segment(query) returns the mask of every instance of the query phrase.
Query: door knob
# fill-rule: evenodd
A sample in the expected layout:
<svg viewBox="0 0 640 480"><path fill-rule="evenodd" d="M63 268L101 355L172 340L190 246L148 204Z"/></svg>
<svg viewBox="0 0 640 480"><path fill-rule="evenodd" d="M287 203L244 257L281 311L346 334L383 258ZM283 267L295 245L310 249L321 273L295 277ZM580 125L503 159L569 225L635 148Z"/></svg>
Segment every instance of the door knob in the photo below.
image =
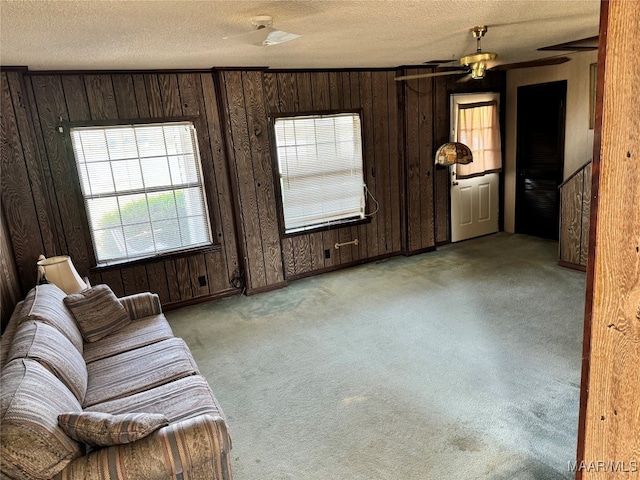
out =
<svg viewBox="0 0 640 480"><path fill-rule="evenodd" d="M456 181L457 182L452 182L452 186L456 186L460 183Z"/></svg>

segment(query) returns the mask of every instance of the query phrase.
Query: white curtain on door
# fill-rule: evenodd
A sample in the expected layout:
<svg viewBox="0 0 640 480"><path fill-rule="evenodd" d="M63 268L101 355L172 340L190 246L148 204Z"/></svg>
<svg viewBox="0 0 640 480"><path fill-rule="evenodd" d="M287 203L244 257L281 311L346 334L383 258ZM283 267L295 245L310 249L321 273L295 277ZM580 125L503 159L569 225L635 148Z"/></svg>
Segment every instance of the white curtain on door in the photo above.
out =
<svg viewBox="0 0 640 480"><path fill-rule="evenodd" d="M471 149L473 156L473 162L465 165L458 163L456 173L457 178L468 178L480 176L488 173L499 172L502 168L502 162L498 107L496 101L459 105L457 130L458 134L458 141L465 144Z"/></svg>

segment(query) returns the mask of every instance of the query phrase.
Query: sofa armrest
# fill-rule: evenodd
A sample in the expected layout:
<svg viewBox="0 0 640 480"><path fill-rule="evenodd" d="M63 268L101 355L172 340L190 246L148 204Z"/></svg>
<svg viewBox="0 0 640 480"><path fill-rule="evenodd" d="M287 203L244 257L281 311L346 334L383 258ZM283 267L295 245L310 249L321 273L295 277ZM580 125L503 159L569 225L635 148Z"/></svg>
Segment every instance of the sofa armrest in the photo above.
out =
<svg viewBox="0 0 640 480"><path fill-rule="evenodd" d="M118 298L133 320L152 315L158 315L162 313L161 303L157 294L149 292L145 292Z"/></svg>
<svg viewBox="0 0 640 480"><path fill-rule="evenodd" d="M225 421L221 417L205 414L169 425L140 440L131 443L114 446L94 451L69 463L55 478L62 480L82 479L89 480L112 480L137 478L148 480L164 480L180 478L188 478L192 480L231 480L230 438Z"/></svg>

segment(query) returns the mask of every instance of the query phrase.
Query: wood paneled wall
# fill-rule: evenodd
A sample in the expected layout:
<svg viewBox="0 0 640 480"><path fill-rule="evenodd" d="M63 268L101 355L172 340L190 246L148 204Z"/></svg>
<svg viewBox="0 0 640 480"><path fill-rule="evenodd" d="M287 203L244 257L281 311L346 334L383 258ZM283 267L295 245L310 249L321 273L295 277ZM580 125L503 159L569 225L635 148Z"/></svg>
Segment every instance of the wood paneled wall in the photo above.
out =
<svg viewBox="0 0 640 480"><path fill-rule="evenodd" d="M284 285L284 275L282 263L272 170L269 136L263 86L263 73L259 71L225 71L220 73L222 102L227 125L229 154L232 159L238 213L241 227L241 247L245 261L246 284L247 292L252 293L277 288Z"/></svg>
<svg viewBox="0 0 640 480"><path fill-rule="evenodd" d="M399 70L269 71L258 69L224 69L198 72L145 72L33 73L22 70L2 72L2 102L10 107L2 119L3 157L2 199L23 293L35 284L37 255L69 254L81 275L88 275L93 283L107 283L119 296L149 290L157 292L165 306L239 292L240 276L248 294L283 287L288 280L387 256L423 252L449 240L449 179L446 170L433 168L433 155L437 146L448 140L449 94L454 91L503 90L505 74L492 72L483 82L456 83L457 77L419 80L410 84L393 81ZM130 121L186 116L195 118L212 223L219 248L210 251L97 270L73 157L69 151L65 122L104 121ZM281 234L277 202L279 186L274 178L270 115L278 113L301 113L345 109L362 111L365 182L372 196L367 199L368 221L357 225L291 236ZM358 244L334 248L335 244L357 240ZM430 72L425 67L401 73Z"/></svg>
<svg viewBox="0 0 640 480"><path fill-rule="evenodd" d="M1 75L2 134L1 179L1 199L19 277L21 289L25 292L35 284L37 275L35 264L39 254L52 255L57 251L54 232L55 225L51 223L52 204L48 200L40 162L41 154L36 143L28 106L28 98L25 88L22 71L3 71Z"/></svg>
<svg viewBox="0 0 640 480"><path fill-rule="evenodd" d="M403 93L401 97L404 104L406 175L406 253L417 253L434 247L436 243L436 210L445 210L448 218L448 204L436 205L435 192L436 167L434 165L434 154L437 148L433 143L435 122L434 113L434 77L401 82ZM412 75L432 72L433 69L407 69L405 74Z"/></svg>
<svg viewBox="0 0 640 480"><path fill-rule="evenodd" d="M8 232L4 211L0 209L0 331L3 331L16 305L22 297L22 293L15 259Z"/></svg>
<svg viewBox="0 0 640 480"><path fill-rule="evenodd" d="M584 271L587 263L589 240L589 227L592 171L592 162L590 161L560 184L560 208L559 265L579 269Z"/></svg>
<svg viewBox="0 0 640 480"><path fill-rule="evenodd" d="M264 77L264 88L269 113L308 113L314 111L353 109L362 109L363 150L365 181L370 192L378 203L378 211L370 217L370 223L299 235L280 237L286 279L294 278L356 262L397 253L402 250L402 165L399 150L400 135L398 101L394 71L333 71L329 72L265 72ZM367 200L366 212L371 213L377 208L370 196ZM350 242L357 239L358 243L334 249L335 244ZM269 160L269 175L273 175L271 160Z"/></svg>
<svg viewBox="0 0 640 480"><path fill-rule="evenodd" d="M118 296L149 290L157 292L164 305L196 298L227 294L236 290L229 283L239 269L229 175L213 77L210 73L123 74L38 74L22 76L19 72L3 73L2 102L13 106L14 115L2 121L3 142L10 146L3 158L2 197L23 289L27 290L35 284L35 263L39 254L52 255L69 254L81 276L89 276L92 283L107 283ZM66 131L61 131L65 121L110 121L178 117L193 117L197 133L214 236L220 247L215 250L128 266L91 270L95 263L87 220L80 192L76 168L65 141Z"/></svg>

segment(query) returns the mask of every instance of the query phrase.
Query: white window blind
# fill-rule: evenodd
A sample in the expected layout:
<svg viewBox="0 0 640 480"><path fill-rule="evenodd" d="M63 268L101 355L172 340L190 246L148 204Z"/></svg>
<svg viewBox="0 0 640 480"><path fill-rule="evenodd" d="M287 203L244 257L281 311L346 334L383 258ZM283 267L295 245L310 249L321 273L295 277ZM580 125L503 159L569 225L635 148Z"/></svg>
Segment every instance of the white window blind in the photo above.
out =
<svg viewBox="0 0 640 480"><path fill-rule="evenodd" d="M460 164L456 165L456 178L469 178L500 171L502 167L502 163L498 106L495 101L459 105L457 130L458 134L458 140L471 148L473 156L473 162L465 165Z"/></svg>
<svg viewBox="0 0 640 480"><path fill-rule="evenodd" d="M285 227L285 232L294 232L350 219L364 218L365 202L365 187L364 183L360 117L357 113L338 113L338 114L280 117L275 120L275 134Z"/></svg>
<svg viewBox="0 0 640 480"><path fill-rule="evenodd" d="M195 129L190 121L165 123L71 128L71 139L98 264L152 256L162 253L211 244L212 240Z"/></svg>

